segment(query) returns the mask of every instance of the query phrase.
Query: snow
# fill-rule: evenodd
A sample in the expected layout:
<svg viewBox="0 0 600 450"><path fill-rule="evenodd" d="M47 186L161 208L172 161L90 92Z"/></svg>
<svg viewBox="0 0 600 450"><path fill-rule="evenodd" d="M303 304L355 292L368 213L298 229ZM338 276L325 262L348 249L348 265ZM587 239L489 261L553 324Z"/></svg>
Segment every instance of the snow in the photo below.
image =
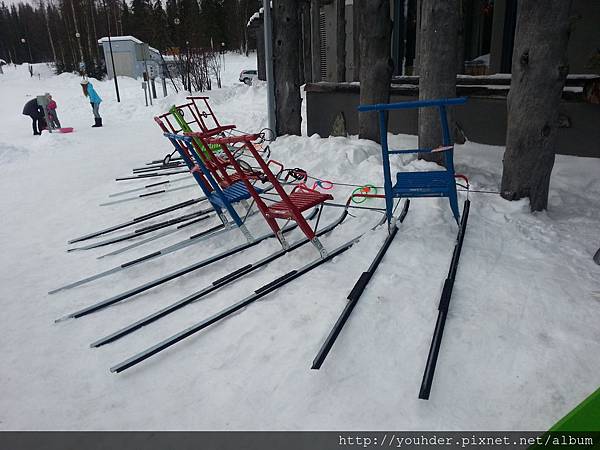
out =
<svg viewBox="0 0 600 450"><path fill-rule="evenodd" d="M247 23L246 27L249 27L252 23L253 21L258 19L260 18L260 14L259 12L255 12L250 18ZM261 10L262 12L262 7Z"/></svg>
<svg viewBox="0 0 600 450"><path fill-rule="evenodd" d="M143 42L133 36L128 35L126 36L111 36L110 39L112 41L132 41L135 43L139 44L143 44ZM103 37L98 40L98 43L102 43L110 41L108 37Z"/></svg>
<svg viewBox="0 0 600 450"><path fill-rule="evenodd" d="M108 372L109 367L231 304L263 284L317 257L315 249L307 245L261 270L121 340L96 350L88 344L205 286L226 273L275 251L279 245L271 239L214 267L203 269L85 318L57 323L55 319L244 241L236 231L72 290L49 296L49 290L177 242L208 226L202 223L114 257L94 259L118 246L67 253L66 240L202 194L194 188L101 208L109 193L139 187L138 182L115 183L114 178L172 151L151 118L186 98L184 92L155 100L153 107L145 107L141 83L130 78L118 78L122 101L116 103L113 82L91 80L104 101L99 109L106 126L92 130L92 113L74 74L52 75L47 65L37 65L32 79L25 66L7 67L1 76L0 181L2 201L0 296L1 306L0 430L174 430L413 429L444 430L467 429L547 429L600 385L600 303L598 297L600 268L591 261L600 235L600 160L557 155L547 212L530 214L527 201L507 202L496 195L472 193L469 223L430 400L417 400L418 391L437 314L437 305L455 241L456 226L444 199L416 199L387 254L320 371L309 370L313 358L343 308L351 286L369 264L386 234L382 228L368 233L348 252L221 322L119 375ZM313 176L343 183L382 185L379 146L353 137L314 137L283 136L272 145L272 157L290 167L303 167ZM255 56L227 55L223 88L205 93L223 123L236 123L241 130L256 131L267 125L265 84L246 86L236 80L240 70L255 68ZM456 147L456 170L468 176L474 190L498 190L504 148L469 143ZM20 114L25 101L49 91L57 102L61 123L75 128L75 133L31 136L30 119ZM382 216L359 209L322 242L329 250L371 227ZM432 165L404 155L395 159L395 170L427 170ZM393 147L415 147L415 136L389 136ZM255 236L267 229L258 214L248 221ZM337 186L332 192L337 202L344 202L352 187ZM321 223L332 221L341 211L328 207ZM292 242L302 237L296 229L288 239Z"/></svg>
<svg viewBox="0 0 600 450"><path fill-rule="evenodd" d="M490 60L490 55L489 53L487 54L481 55L474 59L470 61L467 62L469 63L476 63L485 65L489 66Z"/></svg>

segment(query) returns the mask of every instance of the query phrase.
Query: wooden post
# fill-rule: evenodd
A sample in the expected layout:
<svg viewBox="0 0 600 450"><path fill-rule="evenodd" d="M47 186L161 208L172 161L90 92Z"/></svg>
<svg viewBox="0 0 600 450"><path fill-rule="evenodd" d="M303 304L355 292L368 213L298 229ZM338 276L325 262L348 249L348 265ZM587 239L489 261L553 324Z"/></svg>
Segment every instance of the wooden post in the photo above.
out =
<svg viewBox="0 0 600 450"><path fill-rule="evenodd" d="M547 208L550 177L554 163L559 114L559 105L569 68L567 61L567 48L569 36L569 19L571 0L546 0L542 8L537 0L519 0L518 5L516 31L512 64L512 74L510 92L508 98L508 111L506 149L504 156L501 192L504 199L513 200L529 197L531 211L543 210Z"/></svg>

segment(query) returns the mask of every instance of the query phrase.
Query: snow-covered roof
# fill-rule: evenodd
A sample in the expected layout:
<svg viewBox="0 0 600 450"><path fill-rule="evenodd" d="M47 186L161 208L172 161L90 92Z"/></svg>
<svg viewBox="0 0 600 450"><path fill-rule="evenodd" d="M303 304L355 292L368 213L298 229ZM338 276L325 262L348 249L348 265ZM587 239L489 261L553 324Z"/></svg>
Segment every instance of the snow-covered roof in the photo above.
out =
<svg viewBox="0 0 600 450"><path fill-rule="evenodd" d="M259 12L255 12L250 18L247 23L247 28L248 26L249 28L253 21L260 18L260 11L261 13L262 11L262 7Z"/></svg>
<svg viewBox="0 0 600 450"><path fill-rule="evenodd" d="M247 23L247 27L251 27L250 26L254 20L259 19L261 14L263 14L264 10L264 7L261 7L258 12L255 12L250 18ZM273 5L272 1L269 2L269 3L269 4L272 9Z"/></svg>
<svg viewBox="0 0 600 450"><path fill-rule="evenodd" d="M111 42L120 41L129 41L133 42L137 44L143 44L145 43L138 39L133 36L111 36L110 38ZM108 37L103 37L98 40L99 45L100 44L101 44L109 41ZM157 54L160 54L159 50L149 46L149 50Z"/></svg>
<svg viewBox="0 0 600 450"><path fill-rule="evenodd" d="M132 41L138 44L142 44L144 43L140 40L132 36L111 36L110 39L112 41ZM109 38L107 37L103 37L98 40L98 43L101 43L108 42Z"/></svg>
<svg viewBox="0 0 600 450"><path fill-rule="evenodd" d="M0 59L0 64L7 64L7 62L5 61L6 60Z"/></svg>

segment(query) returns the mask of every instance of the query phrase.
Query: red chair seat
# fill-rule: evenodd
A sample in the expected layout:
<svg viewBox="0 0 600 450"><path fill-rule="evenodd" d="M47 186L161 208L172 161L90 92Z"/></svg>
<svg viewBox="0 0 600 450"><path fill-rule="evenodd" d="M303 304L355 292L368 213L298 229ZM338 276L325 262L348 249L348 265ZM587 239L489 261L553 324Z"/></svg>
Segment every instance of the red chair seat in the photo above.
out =
<svg viewBox="0 0 600 450"><path fill-rule="evenodd" d="M324 194L320 192L311 190L297 190L289 194L290 200L294 207L298 209L300 213L327 200L331 200L334 198L329 194ZM279 201L268 206L268 211L271 216L275 218L284 218L288 219L293 217L289 205L283 201Z"/></svg>

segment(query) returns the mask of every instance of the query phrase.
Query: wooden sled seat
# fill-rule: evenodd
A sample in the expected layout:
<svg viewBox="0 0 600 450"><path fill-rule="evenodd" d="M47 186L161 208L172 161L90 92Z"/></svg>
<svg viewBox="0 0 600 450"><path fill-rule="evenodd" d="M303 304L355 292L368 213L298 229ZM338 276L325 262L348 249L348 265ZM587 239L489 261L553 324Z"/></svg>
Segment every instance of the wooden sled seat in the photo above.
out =
<svg viewBox="0 0 600 450"><path fill-rule="evenodd" d="M299 212L303 212L328 200L332 200L333 198L330 194L326 194L306 188L300 188L296 187L288 196L289 202L279 201L268 206L267 209L269 215L274 218L293 219L295 216L292 208L296 208Z"/></svg>

